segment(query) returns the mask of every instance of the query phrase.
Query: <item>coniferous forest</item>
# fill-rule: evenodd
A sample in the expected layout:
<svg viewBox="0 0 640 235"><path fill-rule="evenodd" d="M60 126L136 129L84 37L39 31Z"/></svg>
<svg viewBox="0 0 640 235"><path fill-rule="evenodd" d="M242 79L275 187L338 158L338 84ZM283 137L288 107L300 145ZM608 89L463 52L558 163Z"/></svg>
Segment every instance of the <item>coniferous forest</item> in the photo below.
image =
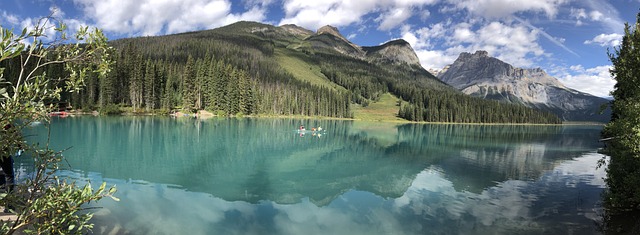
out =
<svg viewBox="0 0 640 235"><path fill-rule="evenodd" d="M516 105L470 97L443 83L425 70L415 66L377 63L315 46L303 36L288 32L279 27L249 22L240 22L217 29L165 36L132 38L110 41L113 48L111 70L104 78L94 74L86 80L85 89L75 93L64 94L62 100L70 103L74 108L87 111L98 110L104 113L115 113L121 107L130 107L135 112L168 112L176 110L187 112L206 110L218 115L296 115L353 118L351 107L356 104L365 107L370 103L377 101L382 94L390 93L400 98L398 116L411 121L489 123L561 123L560 119L551 113ZM275 59L276 54L283 53L317 67L330 85L313 84L290 73ZM11 73L19 73L18 63L5 61L5 78L12 78ZM50 67L46 73L53 77L58 73L64 73L62 68Z"/></svg>

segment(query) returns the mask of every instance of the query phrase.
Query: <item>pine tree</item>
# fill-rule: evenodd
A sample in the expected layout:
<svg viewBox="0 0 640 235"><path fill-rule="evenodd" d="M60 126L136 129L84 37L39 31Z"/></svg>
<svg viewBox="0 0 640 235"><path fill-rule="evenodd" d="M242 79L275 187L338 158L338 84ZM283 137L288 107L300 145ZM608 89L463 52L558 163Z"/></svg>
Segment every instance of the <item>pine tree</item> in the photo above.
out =
<svg viewBox="0 0 640 235"><path fill-rule="evenodd" d="M109 104L112 104L113 101L113 97L115 92L116 76L117 73L113 72L109 73L105 76L105 77L100 80L99 99L98 104L101 108ZM116 68L118 63L116 60L113 65L110 66L112 70Z"/></svg>
<svg viewBox="0 0 640 235"><path fill-rule="evenodd" d="M183 110L190 112L194 111L196 98L195 95L195 79L196 81L195 72L195 66L193 56L189 55L185 66L182 78L182 106Z"/></svg>
<svg viewBox="0 0 640 235"><path fill-rule="evenodd" d="M156 100L157 96L156 94L157 88L156 90L157 83L156 72L156 68L154 64L151 60L147 60L145 68L144 85L144 105L147 112L148 112L156 108Z"/></svg>
<svg viewBox="0 0 640 235"><path fill-rule="evenodd" d="M143 104L144 80L145 64L143 60L141 55L138 54L132 57L134 58L130 62L130 66L132 70L131 78L129 84L129 96L131 100L132 108L133 106L134 111L139 109Z"/></svg>

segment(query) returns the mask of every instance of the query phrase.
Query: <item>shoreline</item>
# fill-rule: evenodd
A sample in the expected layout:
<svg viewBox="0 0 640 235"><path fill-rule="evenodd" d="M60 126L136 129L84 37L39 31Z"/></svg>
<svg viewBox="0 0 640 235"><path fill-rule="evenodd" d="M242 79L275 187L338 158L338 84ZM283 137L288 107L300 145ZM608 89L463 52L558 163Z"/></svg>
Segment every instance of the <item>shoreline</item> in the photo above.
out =
<svg viewBox="0 0 640 235"><path fill-rule="evenodd" d="M174 118L193 118L205 120L212 118L270 118L293 119L308 119L331 120L356 121L363 122L377 122L386 123L409 124L423 124L446 125L456 124L459 125L511 125L544 126L565 126L580 125L603 126L607 123L587 122L580 122L570 121L557 124L531 123L475 123L441 122L419 122L393 119L395 120L378 119L372 120L366 119L344 118L320 116L287 115L243 115L239 116L231 115L224 116L216 115L207 111L201 110L196 113L186 113L178 112L166 114L162 114L151 112L125 112L115 115L103 115L106 116L166 116ZM87 115L96 116L104 116L95 111L90 112L76 111L69 111L67 116L83 116Z"/></svg>

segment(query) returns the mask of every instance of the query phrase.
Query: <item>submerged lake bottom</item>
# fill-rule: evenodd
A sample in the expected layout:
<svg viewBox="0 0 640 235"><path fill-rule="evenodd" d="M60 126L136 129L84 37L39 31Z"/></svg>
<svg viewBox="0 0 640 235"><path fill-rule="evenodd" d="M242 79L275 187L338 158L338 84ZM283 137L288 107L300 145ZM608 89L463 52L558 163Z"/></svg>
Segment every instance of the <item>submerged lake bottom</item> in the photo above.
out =
<svg viewBox="0 0 640 235"><path fill-rule="evenodd" d="M106 198L91 206L102 207L94 211L94 234L600 234L599 225L602 219L600 196L604 188L605 169L596 169L597 162L606 156L598 154L601 126L587 125L547 126L501 125L405 124L329 120L289 119L219 118L203 120L156 117L69 117L53 119L50 128L52 149L69 149L63 153L71 167L60 172L63 176L96 185L104 181L117 187L119 202ZM42 125L27 130L30 143L46 142L47 130ZM21 174L29 174L33 168L27 159L15 159ZM322 131L297 131L300 125L307 127L322 127Z"/></svg>

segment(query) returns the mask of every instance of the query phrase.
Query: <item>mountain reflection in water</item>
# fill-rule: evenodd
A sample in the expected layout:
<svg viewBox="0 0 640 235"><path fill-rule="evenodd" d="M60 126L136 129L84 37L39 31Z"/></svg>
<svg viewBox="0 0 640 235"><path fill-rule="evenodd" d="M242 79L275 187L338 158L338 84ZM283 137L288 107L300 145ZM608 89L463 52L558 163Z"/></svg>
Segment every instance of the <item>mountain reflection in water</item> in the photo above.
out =
<svg viewBox="0 0 640 235"><path fill-rule="evenodd" d="M595 211L603 185L604 170L595 170L596 162L603 157L597 153L600 126L450 125L401 124L324 120L265 119L220 119L200 120L147 117L81 117L54 120L52 127L52 144L56 150L74 146L65 155L73 169L64 172L68 177L95 182L106 181L117 186L120 203L106 199L98 203L105 208L95 215L96 233L167 234L301 234L526 234L578 232L583 235L596 233L593 221L598 218ZM301 124L310 127L322 126L326 131L319 137L310 133L300 135L295 129ZM42 142L43 128L30 130L33 142ZM29 172L29 164L23 161L21 167Z"/></svg>

